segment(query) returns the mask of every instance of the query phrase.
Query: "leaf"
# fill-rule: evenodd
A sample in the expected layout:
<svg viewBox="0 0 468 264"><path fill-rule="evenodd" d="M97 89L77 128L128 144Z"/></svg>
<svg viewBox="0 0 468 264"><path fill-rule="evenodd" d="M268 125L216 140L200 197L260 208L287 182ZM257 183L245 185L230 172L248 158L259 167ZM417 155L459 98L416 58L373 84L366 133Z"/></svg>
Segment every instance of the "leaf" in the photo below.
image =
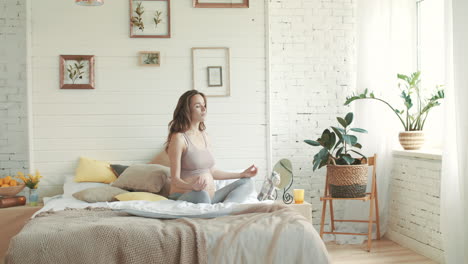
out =
<svg viewBox="0 0 468 264"><path fill-rule="evenodd" d="M320 165L321 161L320 159L314 159L313 164L313 171L315 171L319 165Z"/></svg>
<svg viewBox="0 0 468 264"><path fill-rule="evenodd" d="M345 128L347 127L347 123L346 122L343 118L339 117L337 117L338 122Z"/></svg>
<svg viewBox="0 0 468 264"><path fill-rule="evenodd" d="M320 143L316 142L318 141L308 140L304 140L304 142L310 145L315 146L320 146Z"/></svg>
<svg viewBox="0 0 468 264"><path fill-rule="evenodd" d="M350 145L353 145L357 143L357 137L353 135L343 135L343 138L346 143Z"/></svg>
<svg viewBox="0 0 468 264"><path fill-rule="evenodd" d="M362 145L359 143L357 143L352 146L360 149L362 148Z"/></svg>
<svg viewBox="0 0 468 264"><path fill-rule="evenodd" d="M329 155L328 149L324 148L322 148L318 154L320 159L324 160L322 159L327 158L328 160L328 153Z"/></svg>
<svg viewBox="0 0 468 264"><path fill-rule="evenodd" d="M350 157L351 156L345 155L342 156L342 157L346 162L349 166L350 165L353 163L354 163L355 159Z"/></svg>
<svg viewBox="0 0 468 264"><path fill-rule="evenodd" d="M331 133L330 136L330 140L329 140L327 145L326 146L327 149L330 150L335 146L336 140L336 135L333 133Z"/></svg>
<svg viewBox="0 0 468 264"><path fill-rule="evenodd" d="M355 132L362 133L368 133L368 131L364 129L358 128L351 128L350 130Z"/></svg>
<svg viewBox="0 0 468 264"><path fill-rule="evenodd" d="M350 112L345 116L345 120L348 126L349 125L352 123L353 119L354 116L352 112ZM367 89L366 90L367 92Z"/></svg>
<svg viewBox="0 0 468 264"><path fill-rule="evenodd" d="M337 157L341 156L342 152L344 149L344 147L341 147L337 150L336 155Z"/></svg>

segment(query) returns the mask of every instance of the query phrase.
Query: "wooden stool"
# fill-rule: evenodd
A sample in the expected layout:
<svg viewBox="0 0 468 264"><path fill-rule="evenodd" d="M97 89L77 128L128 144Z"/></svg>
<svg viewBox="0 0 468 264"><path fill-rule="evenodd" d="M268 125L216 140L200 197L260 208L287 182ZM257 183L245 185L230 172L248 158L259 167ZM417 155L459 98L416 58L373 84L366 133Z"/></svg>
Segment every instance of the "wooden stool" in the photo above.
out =
<svg viewBox="0 0 468 264"><path fill-rule="evenodd" d="M327 176L325 186L325 192L324 196L319 199L323 202L320 234L321 238L323 238L323 234L329 234L352 235L364 235L368 236L367 247L367 251L371 252L370 251L372 242L372 224L375 223L377 232L377 239L380 240L380 234L378 200L377 188L376 179L376 162L377 156L375 153L374 156L367 158L367 162L369 166L372 166L372 175L371 192L367 193L364 197L354 198L332 198L330 194L329 186L328 181L328 174ZM368 220L335 220L333 210L333 200L353 200L370 201L370 205L369 216ZM368 233L354 233L334 232L335 228L334 223L337 222L361 222L368 223ZM331 232L324 232L324 226L327 203L328 200L330 204L330 216ZM374 208L375 204L375 216L376 220L373 220Z"/></svg>

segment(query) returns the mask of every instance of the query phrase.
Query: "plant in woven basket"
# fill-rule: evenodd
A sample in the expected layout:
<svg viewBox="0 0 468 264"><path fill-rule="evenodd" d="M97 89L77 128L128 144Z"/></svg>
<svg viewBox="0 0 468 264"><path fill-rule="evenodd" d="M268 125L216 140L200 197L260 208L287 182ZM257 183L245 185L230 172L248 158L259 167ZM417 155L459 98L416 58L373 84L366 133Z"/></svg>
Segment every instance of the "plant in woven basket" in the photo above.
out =
<svg viewBox="0 0 468 264"><path fill-rule="evenodd" d="M397 78L404 82L404 88L401 88L401 83L397 84L401 91L400 97L403 99L405 109L400 110L393 107L386 101L380 98L375 97L374 93L372 91L368 96L368 91L366 88L363 93L356 95L354 94L346 99L345 106L356 100L367 99L380 101L387 105L397 116L406 131L418 131L423 130L426 120L431 109L439 105L441 100L444 99L444 90L437 86L434 94L430 97L426 99L421 99L420 78L421 71L417 71L408 76L403 74L397 74Z"/></svg>
<svg viewBox="0 0 468 264"><path fill-rule="evenodd" d="M362 149L362 145L358 142L358 138L351 132L362 133L367 133L366 129L351 127L354 115L350 112L343 118L337 117L338 122L342 127L336 127L332 126L331 130L327 128L323 132L320 138L316 140L304 140L305 143L314 146L320 146L321 150L314 155L313 164L313 170L319 169L327 164L327 186L329 186L330 193L332 197L341 198L352 198L365 196L367 181L367 172L368 168L366 162L362 162L367 160L365 156L355 149ZM352 153L361 156L361 158L353 158ZM325 194L328 195L328 189Z"/></svg>
<svg viewBox="0 0 468 264"><path fill-rule="evenodd" d="M407 150L415 150L421 148L425 141L423 129L429 113L431 109L439 105L441 101L445 97L443 89L440 89L441 86L437 86L434 92L430 97L423 99L421 95L422 91L420 87L420 72L418 71L408 76L401 74L397 74L397 78L403 82L398 84L401 92L400 96L403 100L404 105L404 109L398 109L392 106L391 104L384 100L375 96L373 92L368 93L367 88L360 94L349 96L346 100L345 105L347 105L354 101L363 99L376 100L381 102L388 106L396 115L403 126L404 130L398 134L401 146Z"/></svg>
<svg viewBox="0 0 468 264"><path fill-rule="evenodd" d="M366 157L355 149L362 149L362 145L358 142L358 138L350 132L363 133L367 133L366 129L358 128L351 128L350 126L353 120L354 116L352 112L350 112L343 118L337 117L338 122L343 127L336 127L332 126L331 130L327 128L323 132L320 138L316 140L304 140L305 143L314 146L320 146L323 148L314 156L313 163L313 170L319 169L324 166L329 164L338 165L352 165L361 164L361 159L356 159L351 156L352 153L357 154L365 159Z"/></svg>

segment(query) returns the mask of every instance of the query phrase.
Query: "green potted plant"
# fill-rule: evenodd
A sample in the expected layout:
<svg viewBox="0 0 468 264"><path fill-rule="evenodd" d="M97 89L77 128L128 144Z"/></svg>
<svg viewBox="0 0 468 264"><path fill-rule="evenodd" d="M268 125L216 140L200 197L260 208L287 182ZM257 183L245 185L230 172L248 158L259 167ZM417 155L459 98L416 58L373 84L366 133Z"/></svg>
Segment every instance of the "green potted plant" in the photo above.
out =
<svg viewBox="0 0 468 264"><path fill-rule="evenodd" d="M423 99L421 97L420 80L420 71L417 71L408 76L401 74L397 74L397 78L404 82L404 87L402 88L400 82L398 86L401 91L400 97L403 99L405 109L400 110L395 108L386 101L380 98L375 97L373 92L368 93L366 88L363 93L356 95L354 94L346 98L345 106L356 100L367 99L376 100L384 103L396 114L405 130L399 133L399 137L400 143L405 150L415 150L420 148L424 143L424 134L423 129L429 113L433 107L440 105L440 101L444 98L444 90L439 88L441 87L436 85L436 91L429 98Z"/></svg>
<svg viewBox="0 0 468 264"><path fill-rule="evenodd" d="M366 129L356 128L350 128L354 115L350 112L344 118L336 117L341 127L331 127L331 130L327 128L323 132L320 138L316 140L303 140L309 145L322 147L320 151L314 155L313 162L313 170L319 169L327 165L327 176L330 188L331 196L335 198L349 198L364 197L366 192L368 168L365 156L356 150L362 148L356 136L351 134L352 132L363 133L367 133ZM352 154L357 154L361 158L353 158Z"/></svg>

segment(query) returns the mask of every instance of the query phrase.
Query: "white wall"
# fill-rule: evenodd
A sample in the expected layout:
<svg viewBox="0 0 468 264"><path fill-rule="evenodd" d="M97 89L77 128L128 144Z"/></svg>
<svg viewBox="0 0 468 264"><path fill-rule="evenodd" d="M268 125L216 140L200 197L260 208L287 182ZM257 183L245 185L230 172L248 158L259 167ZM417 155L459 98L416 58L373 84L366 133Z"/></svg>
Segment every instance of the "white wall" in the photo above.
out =
<svg viewBox="0 0 468 264"><path fill-rule="evenodd" d="M320 148L310 146L303 142L306 138L316 140L329 125L337 125L336 117L345 115L351 109L343 106L346 96L350 95L354 86L355 26L354 0L325 1L315 0L276 0L270 2L270 11L271 75L270 79L271 113L272 159L273 163L283 158L288 158L292 161L293 169L295 176L292 188L305 188L305 200L312 203L313 211L313 222L319 227L321 212L321 206L320 197L323 193L325 178L325 168L312 172L313 155L318 152ZM338 202L335 211L338 219L342 211Z"/></svg>
<svg viewBox="0 0 468 264"><path fill-rule="evenodd" d="M31 1L32 15L32 87L33 137L32 148L35 168L39 169L45 176L41 183L41 196L60 193L64 175L73 174L80 155L116 163L126 164L147 162L161 149L167 135L167 125L170 120L178 98L185 91L191 89L191 47L229 47L231 52L231 96L224 98L208 98L209 117L207 122L208 132L212 138L217 165L221 169L238 169L246 167L254 162L260 169L258 180L263 180L266 166L266 126L264 1L251 1L249 9L195 9L190 1L171 1L171 25L172 37L168 39L141 39L129 38L129 1L106 1L102 7L84 7L75 5L72 1L46 1ZM59 90L59 58L60 54L75 55L95 55L96 90ZM137 55L138 51L160 51L162 59L160 68L137 66Z"/></svg>
<svg viewBox="0 0 468 264"><path fill-rule="evenodd" d="M26 34L26 0L19 0L15 1L7 0L0 0L0 177L14 174L18 171L23 171L28 169L28 162L27 125L28 121L27 114L27 101L26 96L27 92L26 69L26 45L27 41Z"/></svg>
<svg viewBox="0 0 468 264"><path fill-rule="evenodd" d="M442 234L440 228L440 197L441 163L440 156L426 155L429 157L416 157L409 153L402 152L407 155L395 154L393 162L392 177L390 184L389 218L386 236L399 244L411 249L440 263L444 262L444 253L442 243Z"/></svg>

